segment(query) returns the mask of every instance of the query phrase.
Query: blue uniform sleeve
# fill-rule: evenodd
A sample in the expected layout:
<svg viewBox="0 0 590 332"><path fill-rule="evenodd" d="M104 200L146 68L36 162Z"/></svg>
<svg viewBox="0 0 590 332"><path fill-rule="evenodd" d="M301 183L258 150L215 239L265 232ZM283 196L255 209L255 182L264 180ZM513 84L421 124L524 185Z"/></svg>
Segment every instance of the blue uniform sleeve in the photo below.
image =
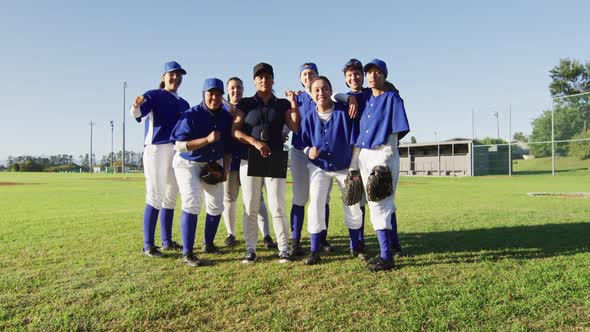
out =
<svg viewBox="0 0 590 332"><path fill-rule="evenodd" d="M312 116L308 114L301 122L301 127L300 129L302 141L305 147L311 147L313 146L312 139L311 135L313 131L313 124L311 120Z"/></svg>
<svg viewBox="0 0 590 332"><path fill-rule="evenodd" d="M409 133L410 130L408 120L407 118L403 100L400 96L396 94L394 98L394 113L392 119L392 123L393 133L398 133L398 140L400 140Z"/></svg>
<svg viewBox="0 0 590 332"><path fill-rule="evenodd" d="M190 117L190 112L185 112L181 116L180 120L177 123L172 131L170 139L173 144L177 141L188 141L191 131L195 130L195 127Z"/></svg>
<svg viewBox="0 0 590 332"><path fill-rule="evenodd" d="M137 118L136 119L137 122L141 122L141 119L147 115L152 111L155 104L154 101L154 94L153 90L151 90L147 92L143 94L143 96L145 101L140 107L141 116Z"/></svg>

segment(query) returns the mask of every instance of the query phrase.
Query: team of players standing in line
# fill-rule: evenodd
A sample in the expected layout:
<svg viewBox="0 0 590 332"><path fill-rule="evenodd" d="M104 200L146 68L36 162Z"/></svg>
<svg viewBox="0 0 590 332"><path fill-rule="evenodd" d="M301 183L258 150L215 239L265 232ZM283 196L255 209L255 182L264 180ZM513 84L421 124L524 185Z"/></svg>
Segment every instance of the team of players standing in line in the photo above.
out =
<svg viewBox="0 0 590 332"><path fill-rule="evenodd" d="M144 171L146 179L146 205L143 218L144 254L151 257L165 256L155 245L154 235L159 215L163 251L182 251L183 259L190 267L205 264L194 252L196 226L203 199L206 211L203 253L220 253L213 242L222 216L227 230L226 246L235 246L236 203L240 184L244 206L243 229L246 251L243 263L255 263L258 228L263 232L265 246L278 249L280 263L290 262L293 256L304 256L301 239L306 203L311 246L305 265L320 263L320 252L333 250L327 239L329 215L329 198L334 178L342 191L349 169L359 169L364 184L374 166L386 166L392 171L394 194L378 202L365 201L351 206L343 205L345 223L350 235L350 254L367 261L370 271L390 270L394 267L393 258L403 254L398 237L394 198L399 174L398 141L410 131L403 102L394 86L386 80L388 72L385 62L375 59L364 66L357 59L350 59L343 68L346 85L352 90L346 94L333 95L330 80L318 74L317 65L305 62L300 68L300 79L305 92L286 91L286 99L276 97L273 92L274 72L271 65L264 63L257 64L252 71L256 94L242 99L243 83L237 76L227 81L228 102L223 100L224 84L218 78L205 79L203 86L203 102L191 108L177 93L186 72L177 62L166 62L159 89L149 91L135 99L129 113L139 122L145 121ZM259 153L263 158L282 151L285 137L292 130L291 166L293 197L289 223L285 209L286 178L248 176L248 154ZM365 205L370 209L370 219L378 238L380 255L367 260L364 235ZM226 182L208 185L201 178L201 169L212 160L223 165ZM180 191L182 205L180 224L182 246L172 240L172 223L177 195ZM277 244L270 237L267 207L271 214ZM267 191L268 204L263 204L262 187ZM363 78L367 80L368 88L363 88Z"/></svg>

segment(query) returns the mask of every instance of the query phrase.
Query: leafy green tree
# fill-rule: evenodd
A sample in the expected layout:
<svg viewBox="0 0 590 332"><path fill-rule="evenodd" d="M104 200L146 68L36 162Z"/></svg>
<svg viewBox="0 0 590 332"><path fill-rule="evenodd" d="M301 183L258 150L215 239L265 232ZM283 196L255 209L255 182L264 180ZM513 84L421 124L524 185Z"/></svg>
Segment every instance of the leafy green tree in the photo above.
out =
<svg viewBox="0 0 590 332"><path fill-rule="evenodd" d="M586 92L590 92L590 61L583 64L576 60L567 59L561 59L559 65L550 70L550 76L552 80L549 87L550 91L552 97L565 97ZM561 109L564 108L572 108L577 109L578 115L581 119L582 123L582 131L586 131L589 129L590 115L590 105L588 96L579 96L581 97L563 98L557 99L557 107Z"/></svg>
<svg viewBox="0 0 590 332"><path fill-rule="evenodd" d="M590 157L590 131L585 131L573 137L573 139L579 140L582 139L588 139L585 141L578 141L570 142L569 145L570 155L582 160L589 159Z"/></svg>
<svg viewBox="0 0 590 332"><path fill-rule="evenodd" d="M523 142L525 143L528 142L528 138L527 137L524 133L520 132L517 132L513 134L513 139L514 141Z"/></svg>
<svg viewBox="0 0 590 332"><path fill-rule="evenodd" d="M508 142L502 139L495 138L489 137L485 137L480 139L476 137L475 141L480 145L488 145L503 144L507 144Z"/></svg>

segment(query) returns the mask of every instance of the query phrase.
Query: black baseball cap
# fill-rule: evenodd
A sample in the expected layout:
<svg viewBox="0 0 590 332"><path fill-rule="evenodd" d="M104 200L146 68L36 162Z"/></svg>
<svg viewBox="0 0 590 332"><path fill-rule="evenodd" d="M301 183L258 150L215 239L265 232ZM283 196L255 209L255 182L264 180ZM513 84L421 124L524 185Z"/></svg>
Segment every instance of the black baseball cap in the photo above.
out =
<svg viewBox="0 0 590 332"><path fill-rule="evenodd" d="M253 69L253 78L254 78L261 72L267 72L271 74L274 79L274 75L273 68L270 64L264 63L260 63L256 65L255 65Z"/></svg>

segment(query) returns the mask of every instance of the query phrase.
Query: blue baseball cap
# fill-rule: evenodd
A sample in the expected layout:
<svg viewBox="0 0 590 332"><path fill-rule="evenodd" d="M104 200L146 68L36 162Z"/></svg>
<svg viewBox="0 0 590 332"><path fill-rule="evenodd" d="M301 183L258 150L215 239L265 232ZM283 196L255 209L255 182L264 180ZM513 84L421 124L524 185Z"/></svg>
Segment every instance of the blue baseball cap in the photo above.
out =
<svg viewBox="0 0 590 332"><path fill-rule="evenodd" d="M386 78L387 78L388 72L386 63L383 61L378 59L374 59L365 65L363 69L365 73L366 73L369 68L373 66L377 67L380 71L382 71L385 77Z"/></svg>
<svg viewBox="0 0 590 332"><path fill-rule="evenodd" d="M313 70L316 74L319 74L317 66L315 63L305 63L299 67L299 73L303 72L304 70L309 69Z"/></svg>
<svg viewBox="0 0 590 332"><path fill-rule="evenodd" d="M215 89L219 89L223 95L224 91L224 85L222 81L220 79L216 78L209 78L204 81L202 92L206 92L204 91L209 91Z"/></svg>
<svg viewBox="0 0 590 332"><path fill-rule="evenodd" d="M181 66L180 64L175 61L171 61L164 64L164 73L162 74L165 74L169 72L177 71L181 73L182 75L186 75L187 73Z"/></svg>

